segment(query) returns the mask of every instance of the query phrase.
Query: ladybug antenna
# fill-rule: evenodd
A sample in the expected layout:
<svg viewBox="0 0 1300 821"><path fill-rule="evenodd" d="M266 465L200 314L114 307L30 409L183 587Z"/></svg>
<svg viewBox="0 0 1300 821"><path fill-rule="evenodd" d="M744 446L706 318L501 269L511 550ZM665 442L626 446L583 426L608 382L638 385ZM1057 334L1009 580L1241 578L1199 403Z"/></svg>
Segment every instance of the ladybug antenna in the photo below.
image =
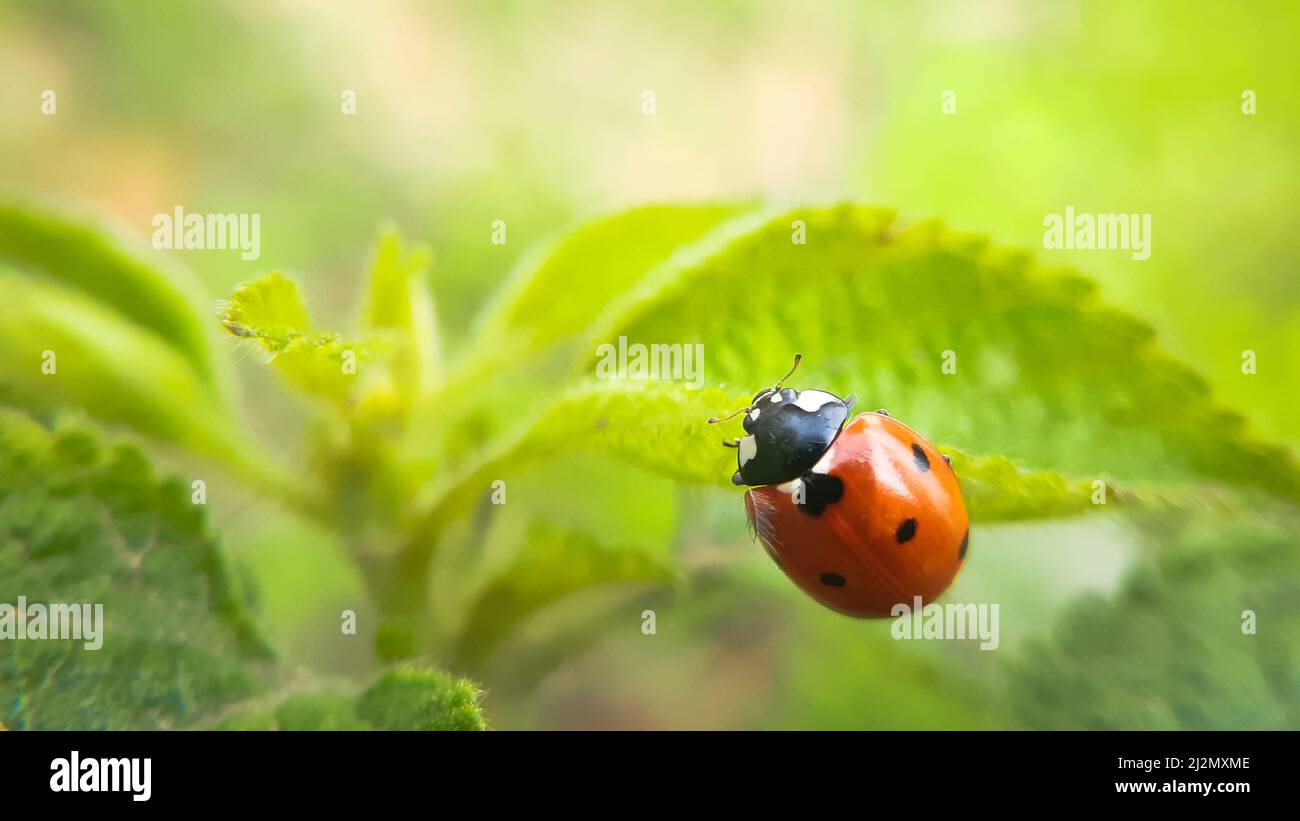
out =
<svg viewBox="0 0 1300 821"><path fill-rule="evenodd" d="M787 379L792 375L799 365L802 357L801 353L796 353L795 355L793 364L789 371L777 382L772 391L779 391L786 379Z"/></svg>
<svg viewBox="0 0 1300 821"><path fill-rule="evenodd" d="M796 353L794 359L793 365L789 370L776 384L773 388L773 392L778 392L781 388L782 384L794 373L801 361L802 357L802 353ZM710 424L717 424L728 420L742 413L748 412L753 409L750 407L744 407L724 417L709 417L707 421Z"/></svg>
<svg viewBox="0 0 1300 821"><path fill-rule="evenodd" d="M728 420L742 413L748 412L752 409L747 407L738 410L722 418L714 417L710 417L706 420L708 424L717 424Z"/></svg>

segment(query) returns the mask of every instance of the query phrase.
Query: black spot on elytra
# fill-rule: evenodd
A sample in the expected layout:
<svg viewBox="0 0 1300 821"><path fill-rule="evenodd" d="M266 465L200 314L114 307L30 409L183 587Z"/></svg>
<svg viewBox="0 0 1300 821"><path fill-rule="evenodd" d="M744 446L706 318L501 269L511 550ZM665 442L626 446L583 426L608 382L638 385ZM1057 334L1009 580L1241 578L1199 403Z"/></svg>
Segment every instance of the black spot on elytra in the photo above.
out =
<svg viewBox="0 0 1300 821"><path fill-rule="evenodd" d="M958 558L961 560L966 556L968 548L969 534L968 530L964 535L959 548Z"/></svg>
<svg viewBox="0 0 1300 821"><path fill-rule="evenodd" d="M827 506L839 501L843 495L843 483L841 479L833 475L809 472L802 477L802 484L803 500L797 503L798 508L803 512L814 517L820 516Z"/></svg>
<svg viewBox="0 0 1300 821"><path fill-rule="evenodd" d="M909 541L915 536L917 528L917 521L913 518L908 518L899 526L896 532L896 541L901 544Z"/></svg>
<svg viewBox="0 0 1300 821"><path fill-rule="evenodd" d="M926 472L930 470L930 463L924 451L919 444L913 443L911 447L918 470L922 472Z"/></svg>
<svg viewBox="0 0 1300 821"><path fill-rule="evenodd" d="M825 585L831 587L843 587L846 582L844 577L836 573L828 573L821 574L820 581Z"/></svg>

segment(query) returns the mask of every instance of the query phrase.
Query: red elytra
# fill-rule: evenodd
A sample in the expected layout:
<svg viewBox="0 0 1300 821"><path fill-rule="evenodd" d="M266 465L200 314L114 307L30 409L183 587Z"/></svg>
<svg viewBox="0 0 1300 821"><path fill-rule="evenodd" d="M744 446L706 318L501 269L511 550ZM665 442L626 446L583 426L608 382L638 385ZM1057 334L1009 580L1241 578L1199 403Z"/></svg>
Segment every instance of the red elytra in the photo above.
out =
<svg viewBox="0 0 1300 821"><path fill-rule="evenodd" d="M806 479L752 488L745 495L747 514L754 532L781 570L808 595L835 611L861 618L888 617L896 604L914 605L914 596L927 603L948 588L962 564L967 552L969 523L957 477L940 452L931 443L904 424L883 413L863 413L849 421Z"/></svg>

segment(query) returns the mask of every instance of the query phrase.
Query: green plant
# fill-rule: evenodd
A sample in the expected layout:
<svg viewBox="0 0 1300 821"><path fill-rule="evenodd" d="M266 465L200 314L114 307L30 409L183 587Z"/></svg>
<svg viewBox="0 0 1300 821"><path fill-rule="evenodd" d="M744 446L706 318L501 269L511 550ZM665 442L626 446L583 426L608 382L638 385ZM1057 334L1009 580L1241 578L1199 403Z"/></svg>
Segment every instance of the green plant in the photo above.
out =
<svg viewBox="0 0 1300 821"><path fill-rule="evenodd" d="M0 721L12 728L123 728L188 726L232 702L253 696L258 690L257 674L270 660L271 652L250 618L248 597L206 527L201 508L190 504L188 491L175 480L156 478L138 447L102 444L93 429L69 423L51 431L13 410L4 410L0 415L0 571L6 593L39 602L95 603L104 606L99 648L93 652L67 641L9 640L0 656Z"/></svg>
<svg viewBox="0 0 1300 821"><path fill-rule="evenodd" d="M655 206L593 221L529 257L479 319L472 342L449 358L439 337L427 250L405 251L391 231L381 236L354 328L344 333L316 326L296 280L276 272L240 286L219 311L221 325L274 369L310 414L304 460L282 465L239 424L225 367L205 341L203 310L141 256L48 214L15 206L0 210L0 260L18 269L0 277L0 354L8 363L0 387L5 402L38 413L69 406L206 459L340 534L382 618L375 649L384 661L422 656L477 673L504 657L499 648L565 602L582 600L584 611L619 609L688 575L671 554L672 486L729 487L730 456L704 418L735 407L778 374L794 350L806 356L800 379L886 406L951 452L976 528L995 522L1192 503L1219 489L1300 500L1300 470L1290 453L1252 437L1239 416L1216 403L1200 378L1159 349L1150 327L1103 304L1089 280L929 222L901 224L886 210L848 206L765 214L739 206ZM704 345L707 385L700 391L669 382L619 382L594 379L596 347L618 339ZM373 690L337 720L337 702L284 702L275 726L411 725L426 727L473 724L470 693L432 698L462 718L387 706ZM572 647L591 636L594 620L584 615L551 625L539 655L508 654L519 679L546 668L547 647ZM376 686L396 692L441 692L445 684L396 672ZM666 511L649 525L626 494L663 499ZM37 367L45 350L58 353L59 375L49 379ZM615 541L574 523L604 516ZM123 277L138 295L102 288L103 277ZM957 374L940 370L945 351L957 356ZM791 241L794 221L801 221L807 244ZM641 539L667 519L666 537Z"/></svg>
<svg viewBox="0 0 1300 821"><path fill-rule="evenodd" d="M1030 727L1080 729L1265 729L1300 726L1300 678L1295 661L1300 657L1300 586L1293 571L1300 566L1300 545L1294 511L1260 503L1230 514L1196 511L1155 537L1165 543L1159 552L1145 557L1114 597L1088 596L1073 604L1049 635L1041 637L1010 667L1010 702L1020 722ZM1248 612L1251 616L1250 636L1243 627Z"/></svg>

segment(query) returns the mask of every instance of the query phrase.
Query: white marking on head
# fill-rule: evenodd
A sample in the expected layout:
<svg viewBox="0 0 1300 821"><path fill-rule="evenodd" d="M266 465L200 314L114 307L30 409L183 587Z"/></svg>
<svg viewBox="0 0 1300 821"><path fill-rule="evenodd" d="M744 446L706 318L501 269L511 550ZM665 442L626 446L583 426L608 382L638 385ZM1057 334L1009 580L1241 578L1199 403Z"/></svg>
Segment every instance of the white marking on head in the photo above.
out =
<svg viewBox="0 0 1300 821"><path fill-rule="evenodd" d="M769 401L774 404L781 403L781 396L779 390L778 392L774 392Z"/></svg>
<svg viewBox="0 0 1300 821"><path fill-rule="evenodd" d="M808 412L815 412L826 404L839 401L837 397L824 391L816 390L806 390L799 393L792 404Z"/></svg>
<svg viewBox="0 0 1300 821"><path fill-rule="evenodd" d="M742 468L757 455L757 443L753 435L748 435L741 439L739 445L739 464Z"/></svg>
<svg viewBox="0 0 1300 821"><path fill-rule="evenodd" d="M749 419L757 421L760 415L760 409L754 407L749 414Z"/></svg>

